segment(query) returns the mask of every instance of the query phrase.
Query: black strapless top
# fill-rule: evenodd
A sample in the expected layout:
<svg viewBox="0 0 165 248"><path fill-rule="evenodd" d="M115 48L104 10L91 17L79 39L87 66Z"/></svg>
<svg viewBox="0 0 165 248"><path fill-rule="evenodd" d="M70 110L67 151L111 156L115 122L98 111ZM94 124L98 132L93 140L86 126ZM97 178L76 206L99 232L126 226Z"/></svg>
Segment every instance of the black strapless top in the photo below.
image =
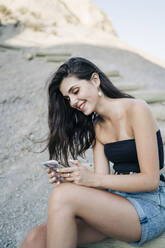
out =
<svg viewBox="0 0 165 248"><path fill-rule="evenodd" d="M106 156L108 160L114 163L113 167L115 171L116 174L128 174L131 172L136 172L136 173L140 172L140 169L138 161L136 146L135 139L129 139L127 140L122 140L114 142L112 142L104 144L104 151ZM161 170L164 166L164 156L163 143L160 131L160 128L156 133L157 137L159 156L159 167Z"/></svg>

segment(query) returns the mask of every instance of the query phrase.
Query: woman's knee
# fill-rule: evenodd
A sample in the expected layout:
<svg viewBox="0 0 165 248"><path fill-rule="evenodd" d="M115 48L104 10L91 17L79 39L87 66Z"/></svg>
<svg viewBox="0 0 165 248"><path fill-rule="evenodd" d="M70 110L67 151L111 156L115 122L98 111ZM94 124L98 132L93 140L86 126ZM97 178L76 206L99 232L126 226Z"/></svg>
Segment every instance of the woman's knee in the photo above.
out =
<svg viewBox="0 0 165 248"><path fill-rule="evenodd" d="M47 223L43 223L45 224L41 224L40 226L36 227L29 231L27 235L21 248L29 247L33 248L31 247L39 247L40 243L41 243L44 245L41 247L45 247L44 244L46 244L46 229Z"/></svg>
<svg viewBox="0 0 165 248"><path fill-rule="evenodd" d="M73 200L75 201L76 194L78 186L68 182L69 183L65 183L61 184L55 186L50 196L49 201L49 210L51 208L58 210L58 208L60 208L66 206L67 202L68 204L71 203L72 205Z"/></svg>

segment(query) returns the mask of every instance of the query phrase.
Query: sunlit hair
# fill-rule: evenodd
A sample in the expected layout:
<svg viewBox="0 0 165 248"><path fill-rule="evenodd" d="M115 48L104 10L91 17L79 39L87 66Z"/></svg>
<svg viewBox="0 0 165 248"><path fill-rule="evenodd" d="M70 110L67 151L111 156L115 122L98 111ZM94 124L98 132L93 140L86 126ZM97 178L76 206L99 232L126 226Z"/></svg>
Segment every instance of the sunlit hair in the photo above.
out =
<svg viewBox="0 0 165 248"><path fill-rule="evenodd" d="M90 80L93 73L95 72L99 75L100 81L100 88L104 94L108 97L113 98L134 98L134 97L121 91L115 87L106 75L94 64L88 60L84 58L80 57L72 57L58 68L51 78L48 87L48 117L49 133L48 138L47 147L49 151L50 159L55 159L62 162L68 165L68 161L69 157L75 159L79 156L84 156L85 152L88 148L93 147L95 143L95 135L94 126L97 121L103 121L103 119L94 112L88 116L76 109L71 107L68 101L64 98L59 89L59 87L63 79L70 76L74 76L80 79Z"/></svg>

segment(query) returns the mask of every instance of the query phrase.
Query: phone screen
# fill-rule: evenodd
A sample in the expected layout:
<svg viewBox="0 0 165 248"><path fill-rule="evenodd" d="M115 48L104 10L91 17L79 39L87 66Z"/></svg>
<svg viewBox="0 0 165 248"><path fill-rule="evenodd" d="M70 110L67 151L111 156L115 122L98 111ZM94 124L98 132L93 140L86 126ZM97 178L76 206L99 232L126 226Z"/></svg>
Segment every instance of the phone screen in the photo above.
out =
<svg viewBox="0 0 165 248"><path fill-rule="evenodd" d="M59 161L53 160L49 160L44 162L41 164L45 166L45 167L53 169L55 172L57 168L61 168L65 167L57 162Z"/></svg>
<svg viewBox="0 0 165 248"><path fill-rule="evenodd" d="M69 182L67 180L60 176L58 172L55 170L58 168L65 168L65 166L59 163L57 162L59 161L53 160L50 160L43 162L42 165L48 168L50 168L56 172L56 177L58 177L58 180L61 182Z"/></svg>

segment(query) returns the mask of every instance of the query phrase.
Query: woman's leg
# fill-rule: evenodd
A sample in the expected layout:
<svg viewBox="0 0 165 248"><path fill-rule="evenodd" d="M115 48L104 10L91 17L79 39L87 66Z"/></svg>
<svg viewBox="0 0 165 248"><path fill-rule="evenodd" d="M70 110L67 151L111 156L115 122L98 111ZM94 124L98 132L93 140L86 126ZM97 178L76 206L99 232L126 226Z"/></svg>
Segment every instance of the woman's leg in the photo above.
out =
<svg viewBox="0 0 165 248"><path fill-rule="evenodd" d="M103 234L92 227L81 219L76 218L77 227L78 231L78 245L81 245L91 243L98 242L107 238L106 235ZM47 223L44 223L39 226L32 229L28 234L21 247L22 248L46 248L46 239Z"/></svg>
<svg viewBox="0 0 165 248"><path fill-rule="evenodd" d="M22 245L21 248L46 248L46 233L47 223L44 223L40 225L39 226L34 228L29 232Z"/></svg>
<svg viewBox="0 0 165 248"><path fill-rule="evenodd" d="M82 186L77 185L72 183L64 183L55 187L49 199L48 212L47 239L47 248L54 248L58 247L63 248L76 248L78 241L78 232L76 224L76 216L82 217L84 221L97 230L107 236L117 239L130 242L134 242L139 240L141 236L141 227L138 215L134 207L128 200L121 196L117 195L104 191L88 187Z"/></svg>

